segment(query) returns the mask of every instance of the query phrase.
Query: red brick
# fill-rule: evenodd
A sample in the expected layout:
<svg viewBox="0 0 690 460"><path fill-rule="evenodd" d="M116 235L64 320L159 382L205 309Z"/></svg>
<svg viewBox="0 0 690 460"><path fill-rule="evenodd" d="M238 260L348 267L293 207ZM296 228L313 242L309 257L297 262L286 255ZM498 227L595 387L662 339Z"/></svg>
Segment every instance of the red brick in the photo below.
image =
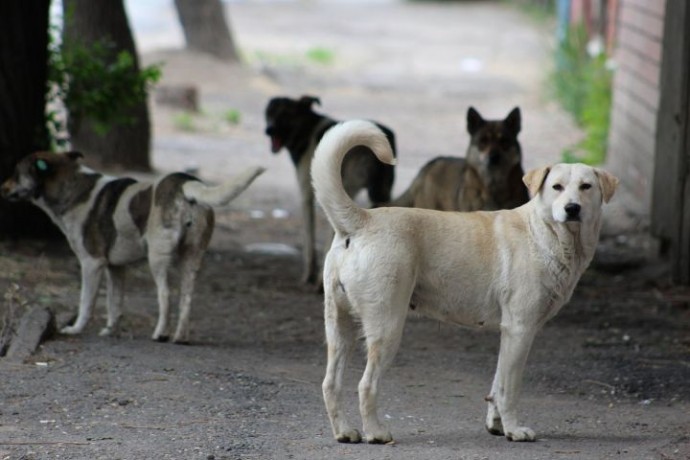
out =
<svg viewBox="0 0 690 460"><path fill-rule="evenodd" d="M642 34L638 31L624 24L619 24L619 31L617 41L619 47L623 47L634 51L640 55L655 62L660 62L661 56L661 41L657 39L652 39Z"/></svg>
<svg viewBox="0 0 690 460"><path fill-rule="evenodd" d="M623 6L634 7L644 12L650 13L656 15L660 18L663 18L665 12L666 6L666 0L621 0L621 7ZM671 0L674 1L687 1L685 0Z"/></svg>
<svg viewBox="0 0 690 460"><path fill-rule="evenodd" d="M663 19L657 15L650 14L639 9L628 6L624 3L619 12L619 18L620 24L636 30L643 35L660 41L663 35Z"/></svg>
<svg viewBox="0 0 690 460"><path fill-rule="evenodd" d="M649 60L644 58L633 51L623 46L619 46L616 51L615 56L615 61L618 68L617 72L628 70L653 86L658 86L660 74L660 63Z"/></svg>
<svg viewBox="0 0 690 460"><path fill-rule="evenodd" d="M644 104L651 110L656 111L658 107L659 103L660 92L658 86L652 85L633 73L624 69L619 69L616 75L615 81L616 89L623 89L628 93L633 94Z"/></svg>

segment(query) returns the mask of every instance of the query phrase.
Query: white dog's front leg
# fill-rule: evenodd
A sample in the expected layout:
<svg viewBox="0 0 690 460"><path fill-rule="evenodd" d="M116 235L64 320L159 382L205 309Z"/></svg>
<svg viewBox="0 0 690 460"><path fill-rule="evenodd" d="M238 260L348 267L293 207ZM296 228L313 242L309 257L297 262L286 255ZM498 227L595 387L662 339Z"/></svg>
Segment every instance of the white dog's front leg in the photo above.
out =
<svg viewBox="0 0 690 460"><path fill-rule="evenodd" d="M103 264L94 260L89 260L85 261L81 261L81 289L79 309L77 318L73 325L65 327L59 331L64 334L68 334L72 335L81 333L88 322L97 297L99 287L103 269Z"/></svg>
<svg viewBox="0 0 690 460"><path fill-rule="evenodd" d="M508 440L515 441L534 441L536 436L533 430L527 427L518 426L517 408L523 373L529 351L535 335L536 327L511 326L502 326L500 349L496 374L491 394L488 399L489 406L487 416L487 427L491 433L491 428L498 428L502 424L503 432Z"/></svg>
<svg viewBox="0 0 690 460"><path fill-rule="evenodd" d="M486 428L490 434L495 435L504 436L504 431L501 416L494 398L498 391L500 383L500 369L498 365L492 386L491 391L487 397L485 398L488 404L486 423Z"/></svg>
<svg viewBox="0 0 690 460"><path fill-rule="evenodd" d="M107 323L105 328L101 329L99 335L104 336L109 336L117 333L118 324L121 317L122 306L124 299L125 267L116 267L110 266L106 268L107 291Z"/></svg>

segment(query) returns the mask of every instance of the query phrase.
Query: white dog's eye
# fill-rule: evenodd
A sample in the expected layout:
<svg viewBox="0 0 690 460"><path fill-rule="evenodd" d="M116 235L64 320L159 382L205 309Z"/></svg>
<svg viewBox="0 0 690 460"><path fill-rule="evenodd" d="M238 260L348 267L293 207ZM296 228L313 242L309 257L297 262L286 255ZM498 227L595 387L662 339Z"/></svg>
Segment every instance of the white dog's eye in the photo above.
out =
<svg viewBox="0 0 690 460"><path fill-rule="evenodd" d="M580 190L587 190L591 189L592 185L588 183L584 183L580 185Z"/></svg>
<svg viewBox="0 0 690 460"><path fill-rule="evenodd" d="M562 191L564 189L562 185L560 184L555 184L551 187L555 190L558 191Z"/></svg>

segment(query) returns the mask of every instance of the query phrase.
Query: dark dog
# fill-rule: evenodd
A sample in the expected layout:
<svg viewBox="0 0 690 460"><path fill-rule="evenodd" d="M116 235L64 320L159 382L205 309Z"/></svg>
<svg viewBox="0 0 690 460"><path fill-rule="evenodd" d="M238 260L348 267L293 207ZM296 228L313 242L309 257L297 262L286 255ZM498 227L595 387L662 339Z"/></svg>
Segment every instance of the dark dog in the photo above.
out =
<svg viewBox="0 0 690 460"><path fill-rule="evenodd" d="M522 180L524 173L521 163L521 148L517 137L521 128L521 116L519 108L513 109L504 120L486 120L471 106L467 113L467 128L471 138L465 158L455 157L438 157L427 163L420 171L408 189L390 205L395 206L424 208L451 211L463 211L511 209L526 203L529 199L529 194Z"/></svg>
<svg viewBox="0 0 690 460"><path fill-rule="evenodd" d="M80 164L81 154L76 152L61 154L38 151L17 163L14 174L1 185L2 197L11 200L28 200L45 211L65 235L80 263L82 276L81 293L78 316L74 324L61 330L64 334L79 334L86 325L96 300L103 271L107 276L107 324L100 335L109 335L116 331L124 295L124 265L147 258L158 289L159 317L152 339L162 341L168 338L169 297L168 272L174 263L180 268L181 280L178 323L173 342L188 342L191 301L195 279L214 228L214 213L211 206L225 205L241 193L264 169L253 167L229 181L217 186L206 185L194 177L181 173L167 175L155 183L139 182L130 178L115 178L98 173Z"/></svg>
<svg viewBox="0 0 690 460"><path fill-rule="evenodd" d="M306 95L297 100L286 97L277 97L270 100L265 110L266 126L265 133L271 138L271 149L274 154L279 152L283 147L287 149L295 166L302 199L302 211L304 223L303 252L303 283L314 283L318 282L317 258L315 250L315 233L314 200L310 170L315 148L326 131L337 123L336 120L313 111L311 106L315 103L320 105L320 99ZM367 147L357 147L350 153L343 164L342 175L345 191L353 198L362 189L366 189L373 207L389 202L394 179L394 166L380 163ZM395 154L395 139L392 130L380 124L376 124L386 135Z"/></svg>

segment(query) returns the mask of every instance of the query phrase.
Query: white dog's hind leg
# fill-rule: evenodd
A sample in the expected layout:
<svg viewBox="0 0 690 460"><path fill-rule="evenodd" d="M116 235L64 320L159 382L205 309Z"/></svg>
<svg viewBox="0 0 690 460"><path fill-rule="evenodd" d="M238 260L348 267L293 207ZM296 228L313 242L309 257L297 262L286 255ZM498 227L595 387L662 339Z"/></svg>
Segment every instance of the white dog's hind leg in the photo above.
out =
<svg viewBox="0 0 690 460"><path fill-rule="evenodd" d="M533 326L515 325L502 325L500 347L496 377L491 397L497 408L506 438L512 441L534 441L537 437L532 429L518 425L517 408L524 368L537 328ZM486 422L493 415L490 400L489 411Z"/></svg>
<svg viewBox="0 0 690 460"><path fill-rule="evenodd" d="M388 313L393 307L386 305L372 305L365 312L369 319L363 317L367 348L367 364L363 375L359 383L360 412L363 422L363 427L367 442L372 443L389 443L393 438L387 427L380 422L377 412L377 399L379 383L383 374L393 360L399 347L404 327L406 311L398 314L382 314L384 311Z"/></svg>
<svg viewBox="0 0 690 460"><path fill-rule="evenodd" d="M197 253L190 255L185 255L180 264L182 272L181 279L179 305L179 314L177 326L173 339L174 343L189 343L189 326L192 298L197 275L200 269L204 252L197 249Z"/></svg>
<svg viewBox="0 0 690 460"><path fill-rule="evenodd" d="M322 386L324 400L336 441L355 443L361 442L361 433L356 429L352 428L343 409L342 392L343 375L355 340L356 326L349 312L345 311L337 306L329 289L325 289L325 328L328 351L326 374Z"/></svg>
<svg viewBox="0 0 690 460"><path fill-rule="evenodd" d="M73 325L65 327L59 331L64 334L78 334L82 332L87 323L90 318L92 310L96 300L103 270L103 265L100 261L94 260L89 260L85 261L81 261L81 290L78 316Z"/></svg>
<svg viewBox="0 0 690 460"><path fill-rule="evenodd" d="M156 341L164 341L168 339L169 305L169 297L168 270L173 256L168 255L151 253L150 251L149 256L150 266L155 283L157 287L157 296L159 309L158 322L151 338Z"/></svg>
<svg viewBox="0 0 690 460"><path fill-rule="evenodd" d="M111 267L106 267L107 295L107 323L105 328L101 329L99 335L104 336L109 336L117 332L118 323L121 317L122 306L124 298L125 270L124 267Z"/></svg>

